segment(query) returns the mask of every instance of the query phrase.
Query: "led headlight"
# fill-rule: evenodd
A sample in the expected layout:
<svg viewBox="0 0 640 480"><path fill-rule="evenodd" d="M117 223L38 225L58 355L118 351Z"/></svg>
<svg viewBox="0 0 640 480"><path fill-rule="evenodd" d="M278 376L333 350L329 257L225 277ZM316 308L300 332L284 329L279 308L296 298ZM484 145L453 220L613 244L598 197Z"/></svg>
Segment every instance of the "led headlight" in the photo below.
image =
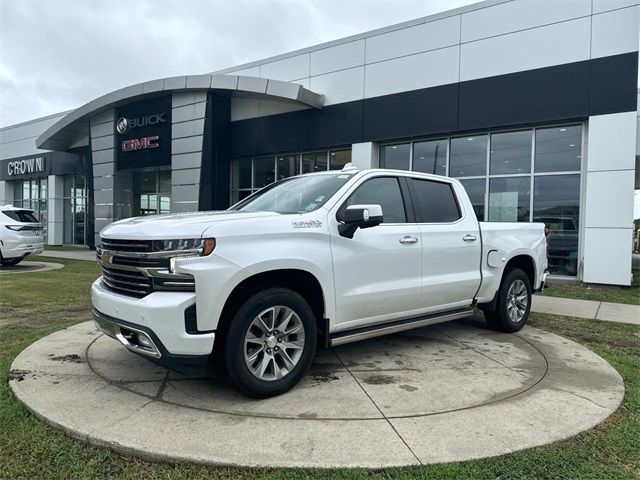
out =
<svg viewBox="0 0 640 480"><path fill-rule="evenodd" d="M198 255L209 255L215 247L215 238L197 238L195 239L180 239L158 240L153 242L153 252L183 252Z"/></svg>

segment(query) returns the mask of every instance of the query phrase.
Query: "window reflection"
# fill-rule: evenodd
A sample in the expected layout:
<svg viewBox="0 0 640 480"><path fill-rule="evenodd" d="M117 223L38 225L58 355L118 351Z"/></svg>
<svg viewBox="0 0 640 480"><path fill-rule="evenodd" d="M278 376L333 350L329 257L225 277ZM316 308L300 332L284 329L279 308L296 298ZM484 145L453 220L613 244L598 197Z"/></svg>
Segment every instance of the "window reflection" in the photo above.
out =
<svg viewBox="0 0 640 480"><path fill-rule="evenodd" d="M485 203L485 196L486 184L485 179L463 179L461 182L465 189L469 197L478 221L484 221Z"/></svg>
<svg viewBox="0 0 640 480"><path fill-rule="evenodd" d="M407 144L390 145L382 146L380 150L380 164L381 168L404 170L409 170L410 166L410 152L411 146L408 142Z"/></svg>
<svg viewBox="0 0 640 480"><path fill-rule="evenodd" d="M525 177L516 177L494 178L490 179L489 190L489 199L488 220L498 222L524 222L529 221L530 213L530 176Z"/></svg>
<svg viewBox="0 0 640 480"><path fill-rule="evenodd" d="M531 169L532 141L532 130L526 131L491 134L490 163L490 175L505 174L514 174L529 173Z"/></svg>
<svg viewBox="0 0 640 480"><path fill-rule="evenodd" d="M446 175L447 139L414 143L413 160L413 170L418 172L442 175Z"/></svg>
<svg viewBox="0 0 640 480"><path fill-rule="evenodd" d="M458 177L479 176L486 175L486 168L487 156L486 158L487 139L487 135L472 136L456 138L451 139L450 165L449 172L449 176L454 177Z"/></svg>
<svg viewBox="0 0 640 480"><path fill-rule="evenodd" d="M572 126L536 129L535 172L540 173L545 172L580 171L581 159L581 140L582 128L580 125Z"/></svg>

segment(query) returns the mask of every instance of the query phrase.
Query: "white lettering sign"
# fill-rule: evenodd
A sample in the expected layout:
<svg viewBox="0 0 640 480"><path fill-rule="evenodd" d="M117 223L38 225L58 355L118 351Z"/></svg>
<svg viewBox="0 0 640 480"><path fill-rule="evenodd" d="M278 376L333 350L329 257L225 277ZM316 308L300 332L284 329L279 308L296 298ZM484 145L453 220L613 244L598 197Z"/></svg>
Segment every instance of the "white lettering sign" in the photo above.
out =
<svg viewBox="0 0 640 480"><path fill-rule="evenodd" d="M21 175L34 173L41 172L45 172L45 161L44 157L35 157L27 159L11 161L7 163L7 172L9 176Z"/></svg>

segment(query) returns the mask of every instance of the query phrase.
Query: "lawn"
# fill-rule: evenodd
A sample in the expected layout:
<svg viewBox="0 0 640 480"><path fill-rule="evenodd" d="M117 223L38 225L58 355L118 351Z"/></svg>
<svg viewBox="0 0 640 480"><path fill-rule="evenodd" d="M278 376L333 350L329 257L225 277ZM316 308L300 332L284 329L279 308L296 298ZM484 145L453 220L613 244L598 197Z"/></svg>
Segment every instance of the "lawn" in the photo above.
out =
<svg viewBox="0 0 640 480"><path fill-rule="evenodd" d="M640 272L635 272L634 275L632 285L628 287L608 285L588 284L576 281L552 280L550 282L551 286L543 291L542 295L549 296L590 300L606 302L620 303L640 305Z"/></svg>
<svg viewBox="0 0 640 480"><path fill-rule="evenodd" d="M62 270L0 277L0 479L27 478L101 478L252 479L344 478L351 479L392 478L508 479L515 478L576 478L609 479L640 478L640 331L640 326L591 321L540 314L532 315L533 325L571 338L587 346L608 360L624 377L626 389L625 400L620 410L603 424L568 441L491 459L440 465L371 471L361 470L310 470L214 468L196 465L171 465L146 462L98 448L90 447L55 430L34 418L11 394L7 381L12 360L25 347L39 338L67 326L89 319L89 284L99 274L97 266L90 262L55 260L66 265Z"/></svg>

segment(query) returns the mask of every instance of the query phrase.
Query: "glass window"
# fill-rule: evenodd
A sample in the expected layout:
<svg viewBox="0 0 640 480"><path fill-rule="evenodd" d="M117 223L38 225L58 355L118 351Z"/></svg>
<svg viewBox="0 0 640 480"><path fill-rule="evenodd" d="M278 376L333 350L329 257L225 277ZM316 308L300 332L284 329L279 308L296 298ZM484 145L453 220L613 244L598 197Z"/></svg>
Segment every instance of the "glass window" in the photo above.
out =
<svg viewBox="0 0 640 480"><path fill-rule="evenodd" d="M253 184L254 188L261 188L274 182L275 180L275 161L274 157L270 156L271 157L254 158L254 175Z"/></svg>
<svg viewBox="0 0 640 480"><path fill-rule="evenodd" d="M472 204L476 216L479 221L484 221L485 201L486 182L484 178L482 179L464 179L460 180L466 191Z"/></svg>
<svg viewBox="0 0 640 480"><path fill-rule="evenodd" d="M171 170L162 170L158 172L158 193L167 193L170 195L172 190L171 183Z"/></svg>
<svg viewBox="0 0 640 480"><path fill-rule="evenodd" d="M403 199L397 177L380 177L366 181L350 196L345 205L381 205L383 214L384 223L406 223L406 216Z"/></svg>
<svg viewBox="0 0 640 480"><path fill-rule="evenodd" d="M490 179L489 194L489 221L502 222L522 222L529 221L530 213L530 177L514 177L496 178Z"/></svg>
<svg viewBox="0 0 640 480"><path fill-rule="evenodd" d="M1 212L11 219L15 221L26 223L38 223L38 219L35 217L31 211L21 210L5 210Z"/></svg>
<svg viewBox="0 0 640 480"><path fill-rule="evenodd" d="M581 148L582 128L579 124L575 126L558 127L539 129L536 130L535 172L579 171L581 163Z"/></svg>
<svg viewBox="0 0 640 480"><path fill-rule="evenodd" d="M347 150L335 151L330 152L330 161L329 170L341 170L346 164L351 162L351 149Z"/></svg>
<svg viewBox="0 0 640 480"><path fill-rule="evenodd" d="M286 155L282 156L277 156L277 175L279 180L293 176L298 174L299 162L299 155Z"/></svg>
<svg viewBox="0 0 640 480"><path fill-rule="evenodd" d="M236 206L233 210L277 212L282 214L295 213L306 213L318 209L348 181L352 178L351 175L335 174L295 177L280 181L262 190L246 201Z"/></svg>
<svg viewBox="0 0 640 480"><path fill-rule="evenodd" d="M451 139L450 163L449 176L454 177L479 176L486 175L486 159L487 135L476 135Z"/></svg>
<svg viewBox="0 0 640 480"><path fill-rule="evenodd" d="M312 173L320 171L324 171L328 170L327 161L327 152L318 152L314 153L306 153L302 155L302 173Z"/></svg>
<svg viewBox="0 0 640 480"><path fill-rule="evenodd" d="M534 179L534 206L533 221L545 223L550 233L547 238L549 266L551 273L559 275L569 275L574 277L577 273L578 251L579 211L580 175L553 175L551 176L539 176Z"/></svg>
<svg viewBox="0 0 640 480"><path fill-rule="evenodd" d="M232 189L238 189L251 188L251 159L242 159L240 160L235 160L232 165Z"/></svg>
<svg viewBox="0 0 640 480"><path fill-rule="evenodd" d="M407 144L390 145L380 146L380 164L381 168L404 170L410 170L410 154L411 144L407 143Z"/></svg>
<svg viewBox="0 0 640 480"><path fill-rule="evenodd" d="M461 217L456 199L450 184L446 183L424 180L411 179L410 181L413 187L412 197L415 201L416 213L416 219L418 223L449 223L457 220Z"/></svg>
<svg viewBox="0 0 640 480"><path fill-rule="evenodd" d="M532 130L491 134L490 165L490 171L491 175L529 173L531 170Z"/></svg>
<svg viewBox="0 0 640 480"><path fill-rule="evenodd" d="M414 143L413 160L413 170L419 172L442 175L446 175L446 166L447 140L436 140L432 141Z"/></svg>

